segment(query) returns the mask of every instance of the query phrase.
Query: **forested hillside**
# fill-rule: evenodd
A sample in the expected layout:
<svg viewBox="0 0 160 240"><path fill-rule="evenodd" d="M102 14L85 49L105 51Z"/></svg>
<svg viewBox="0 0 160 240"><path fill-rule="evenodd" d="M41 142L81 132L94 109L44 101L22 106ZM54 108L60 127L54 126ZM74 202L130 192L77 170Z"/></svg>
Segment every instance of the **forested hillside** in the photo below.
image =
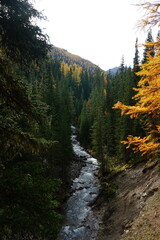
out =
<svg viewBox="0 0 160 240"><path fill-rule="evenodd" d="M78 128L78 137L82 145L100 161L100 175L105 182L107 177L123 165L128 164L132 165L141 160L145 159L158 158L160 126L159 105L160 88L159 79L159 38L153 40L151 29L146 37L146 41L143 60L139 59L138 42L135 38L135 56L133 56L133 68L125 66L123 60L118 71L114 74L104 72L98 67L93 64L62 49L55 48L48 43L48 38L34 22L37 19L43 19L42 15L26 0L4 1L0 0L0 27L0 143L0 190L1 194L0 203L0 218L1 222L0 239L5 240L11 240L32 239L36 240L55 239L62 222L62 205L66 197L70 181L69 170L74 157L71 140L71 124ZM133 151L128 147L133 146ZM128 145L127 149L124 144Z"/></svg>
<svg viewBox="0 0 160 240"><path fill-rule="evenodd" d="M92 72L96 69L97 66L91 62L82 58L79 56L69 53L67 50L53 46L52 47L51 56L54 57L52 58L60 61L63 61L69 65L74 64L76 64L86 70Z"/></svg>

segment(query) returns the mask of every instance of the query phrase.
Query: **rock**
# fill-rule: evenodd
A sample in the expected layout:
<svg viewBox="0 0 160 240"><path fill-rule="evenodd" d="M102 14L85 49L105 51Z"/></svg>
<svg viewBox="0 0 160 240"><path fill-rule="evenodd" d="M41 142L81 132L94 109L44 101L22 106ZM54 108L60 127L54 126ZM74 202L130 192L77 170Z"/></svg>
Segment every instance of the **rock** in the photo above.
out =
<svg viewBox="0 0 160 240"><path fill-rule="evenodd" d="M78 191L84 189L84 186L80 186L79 189L77 186L76 191Z"/></svg>
<svg viewBox="0 0 160 240"><path fill-rule="evenodd" d="M147 193L143 193L142 196L144 199L147 195Z"/></svg>
<svg viewBox="0 0 160 240"><path fill-rule="evenodd" d="M148 197L150 197L154 195L154 193L158 191L160 189L158 187L151 189L148 193Z"/></svg>

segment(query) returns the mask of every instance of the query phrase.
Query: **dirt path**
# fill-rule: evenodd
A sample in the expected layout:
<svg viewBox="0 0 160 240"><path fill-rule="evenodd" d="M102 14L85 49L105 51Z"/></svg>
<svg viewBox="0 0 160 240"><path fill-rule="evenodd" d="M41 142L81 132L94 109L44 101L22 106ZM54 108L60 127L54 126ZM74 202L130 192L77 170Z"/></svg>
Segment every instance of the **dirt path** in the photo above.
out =
<svg viewBox="0 0 160 240"><path fill-rule="evenodd" d="M160 178L159 174L157 170L157 164L153 164L153 166L149 167L145 167L144 163L141 163L136 166L121 173L112 180L113 183L117 185L118 188L116 196L110 203L105 203L104 199L100 198L97 202L96 208L94 207L95 211L100 222L100 227L98 235L97 240L118 240L122 239L127 240L135 240L139 239L148 240L146 239L155 240L160 240L160 235L159 238L152 237L148 238L144 237L139 238L135 237L133 233L139 230L139 226L136 222L140 216L144 216L147 212L143 210L148 206L150 206L148 211L152 208L151 204L154 199L158 193L160 196ZM155 217L155 213L150 214L150 220L147 221L149 225L151 220L152 222L151 215L157 220L160 226L160 216L156 217L160 212L158 208ZM157 208L160 202L158 199ZM144 235L142 229L142 236ZM140 225L143 225L142 221Z"/></svg>

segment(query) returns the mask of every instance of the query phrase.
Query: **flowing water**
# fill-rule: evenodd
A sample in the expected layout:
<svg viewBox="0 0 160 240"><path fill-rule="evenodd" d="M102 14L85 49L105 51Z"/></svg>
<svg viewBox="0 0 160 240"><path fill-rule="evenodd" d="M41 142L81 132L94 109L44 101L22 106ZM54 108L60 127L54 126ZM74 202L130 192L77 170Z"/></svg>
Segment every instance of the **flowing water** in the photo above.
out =
<svg viewBox="0 0 160 240"><path fill-rule="evenodd" d="M60 232L57 240L92 240L96 239L97 232L99 227L98 221L94 215L91 206L94 201L97 197L100 191L100 183L97 174L99 167L98 161L94 158L84 150L76 139L75 129L76 128L72 127L73 132L72 139L73 149L75 153L78 157L83 157L85 160L85 166L82 167L79 177L74 179L72 185L72 190L73 192L67 202L65 212L65 218L64 223Z"/></svg>

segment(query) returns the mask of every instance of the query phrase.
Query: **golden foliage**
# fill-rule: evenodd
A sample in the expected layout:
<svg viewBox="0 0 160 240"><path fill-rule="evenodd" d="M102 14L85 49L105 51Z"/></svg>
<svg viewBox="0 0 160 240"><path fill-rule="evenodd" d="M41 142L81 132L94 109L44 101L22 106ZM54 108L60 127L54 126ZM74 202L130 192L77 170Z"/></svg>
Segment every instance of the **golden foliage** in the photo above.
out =
<svg viewBox="0 0 160 240"><path fill-rule="evenodd" d="M70 66L63 61L61 63L61 73L62 71L65 77L67 76L67 75L70 71Z"/></svg>
<svg viewBox="0 0 160 240"><path fill-rule="evenodd" d="M104 86L107 86L108 82L107 79L107 73L104 73L104 79L103 77Z"/></svg>
<svg viewBox="0 0 160 240"><path fill-rule="evenodd" d="M138 84L137 88L133 89L138 93L132 98L136 100L136 104L133 106L127 106L120 102L116 103L113 108L121 110L121 115L128 115L132 118L137 118L144 117L142 119L147 131L147 136L143 138L139 137L135 137L130 135L127 138L127 140L122 142L128 148L132 147L135 152L140 151L142 155L149 154L155 154L159 152L160 146L160 39L157 39L157 42L149 42L144 45L151 49L150 47L154 47L155 55L156 56L152 56L150 51L147 52L147 62L141 65L141 71L136 74L141 77L141 78ZM157 1L153 4L146 2L148 3L141 4L149 13L147 20L144 20L143 23L145 25L151 25L159 23L160 18L160 14L158 11L160 5Z"/></svg>
<svg viewBox="0 0 160 240"><path fill-rule="evenodd" d="M76 84L79 85L81 80L82 67L77 66L79 65L73 64L72 68L73 72L72 70L72 76Z"/></svg>
<svg viewBox="0 0 160 240"><path fill-rule="evenodd" d="M146 137L142 138L138 137L134 137L131 135L130 134L127 138L127 141L122 141L123 144L127 145L126 148L128 148L132 147L133 151L137 152L140 151L142 156L146 154L148 155L154 152L156 152L159 146L159 143L153 142L152 139L151 135L149 135ZM133 145L134 147L130 146Z"/></svg>
<svg viewBox="0 0 160 240"><path fill-rule="evenodd" d="M34 67L37 72L40 72L40 67L36 64L34 64Z"/></svg>
<svg viewBox="0 0 160 240"><path fill-rule="evenodd" d="M121 109L121 115L130 115L131 118L139 118L140 115L147 114L151 115L153 118L160 117L159 108L160 110L160 53L159 51L156 57L154 57L150 56L148 62L142 65L142 70L138 73L136 74L142 77L138 84L138 88L134 88L135 91L137 91L137 94L133 97L137 102L135 106L127 106L119 102L116 103L113 108L117 109Z"/></svg>
<svg viewBox="0 0 160 240"><path fill-rule="evenodd" d="M107 93L106 89L104 89L103 92L103 93L106 98Z"/></svg>
<svg viewBox="0 0 160 240"><path fill-rule="evenodd" d="M158 50L155 58L150 55L148 57L148 62L147 62L141 66L141 71L136 74L142 77L138 84L138 88L134 89L137 93L133 98L138 102L133 106L127 106L120 102L116 103L113 108L121 110L121 115L128 115L132 118L140 118L140 116L144 116L148 118L144 123L148 132L148 136L143 138L130 136L127 137L127 141L123 141L124 144L127 145L127 148L132 147L135 152L140 151L142 155L146 154L155 153L159 150L160 142L159 144L160 130L160 50Z"/></svg>
<svg viewBox="0 0 160 240"><path fill-rule="evenodd" d="M61 63L61 70L66 78L67 76L71 71L72 73L72 77L77 85L79 85L81 80L81 75L83 70L82 67L81 67L76 64L69 65L63 61Z"/></svg>

